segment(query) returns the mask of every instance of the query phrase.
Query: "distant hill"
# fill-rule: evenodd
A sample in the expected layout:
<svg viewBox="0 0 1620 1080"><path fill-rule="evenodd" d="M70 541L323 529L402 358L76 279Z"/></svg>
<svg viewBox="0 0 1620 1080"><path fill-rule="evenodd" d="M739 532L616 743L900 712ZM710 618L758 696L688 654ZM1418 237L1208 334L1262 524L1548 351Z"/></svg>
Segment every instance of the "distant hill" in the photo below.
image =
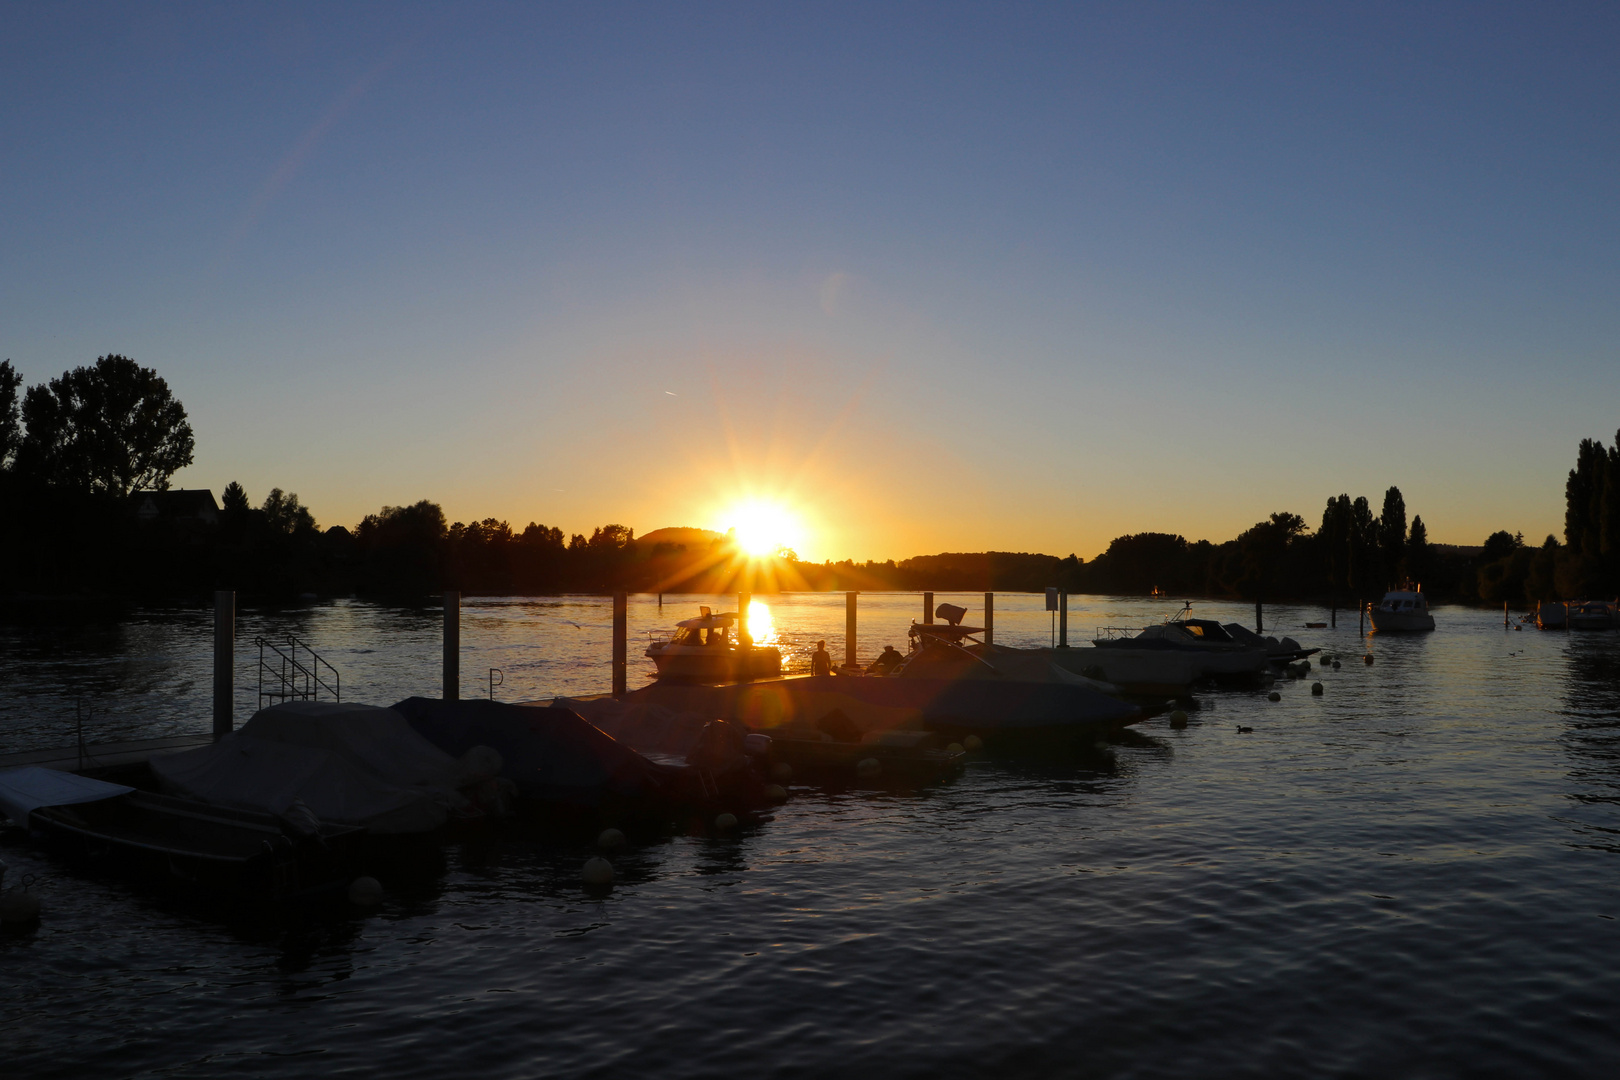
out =
<svg viewBox="0 0 1620 1080"><path fill-rule="evenodd" d="M689 527L667 527L655 530L637 537L638 544L650 547L662 544L667 544L685 548L689 551L706 551L714 541L723 539L723 534L711 530Z"/></svg>

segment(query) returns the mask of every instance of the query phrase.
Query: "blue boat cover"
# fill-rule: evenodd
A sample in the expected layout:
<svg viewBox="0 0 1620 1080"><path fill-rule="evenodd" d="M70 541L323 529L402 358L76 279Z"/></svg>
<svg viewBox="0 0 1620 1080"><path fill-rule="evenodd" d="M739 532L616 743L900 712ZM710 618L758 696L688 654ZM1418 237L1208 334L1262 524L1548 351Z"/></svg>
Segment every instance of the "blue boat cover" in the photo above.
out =
<svg viewBox="0 0 1620 1080"><path fill-rule="evenodd" d="M522 706L485 700L443 700L411 697L393 706L419 734L452 756L460 757L475 745L492 746L503 758L502 775L514 782L523 798L594 809L610 799L644 800L673 797L681 770L651 762L566 708Z"/></svg>

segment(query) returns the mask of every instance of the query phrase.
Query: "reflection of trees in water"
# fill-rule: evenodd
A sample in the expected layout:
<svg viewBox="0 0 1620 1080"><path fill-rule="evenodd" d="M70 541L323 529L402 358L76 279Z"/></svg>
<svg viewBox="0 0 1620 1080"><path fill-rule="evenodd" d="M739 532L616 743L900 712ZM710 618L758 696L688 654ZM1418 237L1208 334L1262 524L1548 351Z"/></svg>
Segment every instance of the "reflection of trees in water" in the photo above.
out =
<svg viewBox="0 0 1620 1080"><path fill-rule="evenodd" d="M1603 632L1587 635L1573 634L1566 654L1565 727L1562 741L1571 755L1570 779L1575 783L1569 795L1578 806L1567 821L1583 835L1587 844L1620 853L1620 816L1608 808L1620 805L1620 636Z"/></svg>

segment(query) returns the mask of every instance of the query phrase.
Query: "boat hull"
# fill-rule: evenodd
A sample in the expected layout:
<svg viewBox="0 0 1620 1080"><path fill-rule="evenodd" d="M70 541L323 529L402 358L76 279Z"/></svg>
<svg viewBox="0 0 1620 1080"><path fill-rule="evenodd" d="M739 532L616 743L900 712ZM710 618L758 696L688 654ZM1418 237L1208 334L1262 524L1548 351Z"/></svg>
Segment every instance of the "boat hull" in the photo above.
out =
<svg viewBox="0 0 1620 1080"><path fill-rule="evenodd" d="M1380 632L1417 632L1434 631L1435 622L1432 616L1426 612L1393 612L1374 607L1369 614L1374 630Z"/></svg>
<svg viewBox="0 0 1620 1080"><path fill-rule="evenodd" d="M361 828L323 824L319 837L290 837L272 815L224 808L190 800L138 791L127 796L92 803L38 808L28 817L31 836L76 861L194 893L276 901L333 891L346 885L352 877Z"/></svg>
<svg viewBox="0 0 1620 1080"><path fill-rule="evenodd" d="M701 683L727 683L780 677L782 673L781 653L773 647L758 647L747 650L719 649L701 646L664 645L648 648L646 655L653 659L659 680Z"/></svg>

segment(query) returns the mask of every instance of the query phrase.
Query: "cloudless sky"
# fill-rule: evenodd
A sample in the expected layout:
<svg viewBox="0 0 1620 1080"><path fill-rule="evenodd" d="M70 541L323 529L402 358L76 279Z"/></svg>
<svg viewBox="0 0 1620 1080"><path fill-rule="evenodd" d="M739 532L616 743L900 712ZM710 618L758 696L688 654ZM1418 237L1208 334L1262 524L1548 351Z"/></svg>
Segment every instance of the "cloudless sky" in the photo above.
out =
<svg viewBox="0 0 1620 1080"><path fill-rule="evenodd" d="M1612 5L1389 4L84 5L3 3L0 17L0 348L33 384L116 351L157 369L189 410L197 457L176 485L295 490L325 526L426 497L462 521L491 516L587 533L595 524L728 526L738 499L777 499L802 517L799 553L819 559L992 549L1095 555L1117 534L1155 529L1222 541L1278 509L1318 522L1327 497L1401 489L1436 541L1473 544L1495 529L1561 535L1564 478L1581 437L1612 439L1619 424L1620 10Z"/></svg>

